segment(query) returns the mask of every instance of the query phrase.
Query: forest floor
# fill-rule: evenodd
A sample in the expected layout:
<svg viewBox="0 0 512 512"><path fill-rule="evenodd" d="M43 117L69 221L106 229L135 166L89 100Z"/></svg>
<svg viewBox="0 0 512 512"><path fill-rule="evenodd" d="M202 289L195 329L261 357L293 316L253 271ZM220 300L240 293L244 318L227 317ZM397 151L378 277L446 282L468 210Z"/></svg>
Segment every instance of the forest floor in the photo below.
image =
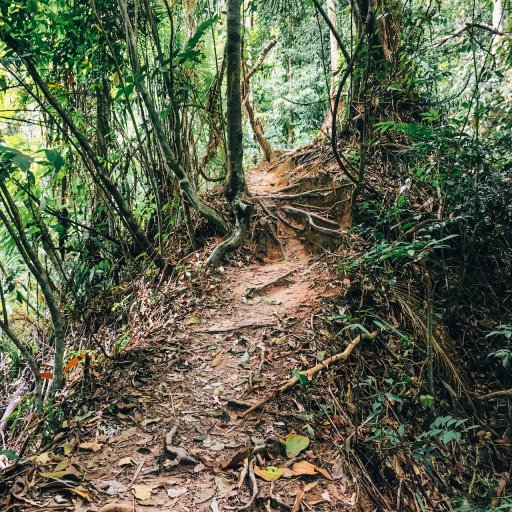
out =
<svg viewBox="0 0 512 512"><path fill-rule="evenodd" d="M244 409L267 395L295 369L310 367L318 348L311 342L315 316L324 302L340 293L339 277L321 257L311 255L291 227L280 226L281 249L261 263L237 261L213 274L204 274L176 289L176 282L164 284L161 291L168 299L155 301L153 290L137 300L129 317L133 320L131 340L116 360L94 365L89 379L76 385L74 403L83 401L78 415L65 421L63 430L39 451L38 469L17 479L14 489L17 501L4 509L94 511L111 504L103 510L192 511L238 510L253 499L253 510L353 510L356 502L364 510L357 482L346 473L340 454L341 443L333 442L332 419L325 433L306 430L302 416L307 418L306 395L299 389L271 400L264 406L244 417ZM266 196L283 187L282 167L266 165L248 171L249 192L254 196ZM184 449L193 461L178 464L165 449L166 435L174 426L178 428L171 445ZM300 434L299 444L309 440L309 446L287 458L283 442L291 434ZM273 482L254 473L268 466L278 467L285 475ZM25 496L30 487L40 493L37 503ZM116 508L115 504L124 504L128 508ZM73 483L60 486L60 480Z"/></svg>

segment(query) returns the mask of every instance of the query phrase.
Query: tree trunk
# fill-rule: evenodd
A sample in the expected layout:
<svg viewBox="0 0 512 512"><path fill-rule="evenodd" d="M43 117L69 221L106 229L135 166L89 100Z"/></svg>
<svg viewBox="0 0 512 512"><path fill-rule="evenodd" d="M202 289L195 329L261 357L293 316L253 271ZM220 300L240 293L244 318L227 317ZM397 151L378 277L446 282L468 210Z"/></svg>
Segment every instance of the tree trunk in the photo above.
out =
<svg viewBox="0 0 512 512"><path fill-rule="evenodd" d="M329 135L332 127L334 104L335 104L337 91L335 74L340 67L339 48L336 37L333 31L330 29L330 63L331 73L330 96L330 109L321 131ZM327 0L326 4L328 16L334 29L337 30L337 23L336 4L335 0Z"/></svg>
<svg viewBox="0 0 512 512"><path fill-rule="evenodd" d="M497 32L502 32L504 27L504 13L505 15L504 6L504 0L494 0L493 8L492 25L493 29ZM492 46L491 51L493 55L495 55L499 47L501 36L495 33L492 40Z"/></svg>
<svg viewBox="0 0 512 512"><path fill-rule="evenodd" d="M243 148L241 82L241 15L240 15L242 0L227 0L227 44L226 48L227 62L227 169L225 184L226 197L232 202L238 194L246 192L245 176L243 170Z"/></svg>
<svg viewBox="0 0 512 512"><path fill-rule="evenodd" d="M206 266L215 266L220 262L226 253L235 249L242 243L248 230L252 209L252 205L245 203L243 199L247 191L243 163L243 149L241 77L241 10L242 0L227 0L227 43L226 47L227 67L227 169L225 184L225 196L230 200L235 219L235 226L230 236L215 249L206 262Z"/></svg>
<svg viewBox="0 0 512 512"><path fill-rule="evenodd" d="M3 222L29 269L36 279L40 287L50 313L54 330L54 377L52 388L53 393L61 387L63 382L63 366L65 345L64 340L64 333L61 315L53 290L52 282L49 276L41 262L36 252L28 240L17 207L11 197L4 183L0 183L1 199L13 222L14 227L4 213L0 211L0 220Z"/></svg>

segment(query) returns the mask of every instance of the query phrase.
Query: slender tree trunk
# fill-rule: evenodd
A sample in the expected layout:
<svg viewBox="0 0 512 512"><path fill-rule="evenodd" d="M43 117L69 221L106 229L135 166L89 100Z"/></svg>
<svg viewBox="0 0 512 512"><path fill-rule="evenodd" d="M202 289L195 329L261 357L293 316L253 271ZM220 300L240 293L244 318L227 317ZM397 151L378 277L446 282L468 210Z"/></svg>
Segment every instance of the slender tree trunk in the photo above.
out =
<svg viewBox="0 0 512 512"><path fill-rule="evenodd" d="M40 376L40 368L30 352L22 341L10 329L8 322L5 299L2 286L0 282L0 298L3 320L0 319L0 334L5 334L20 352L25 359L31 370L34 376L34 401L38 414L42 414L43 410L42 391L42 380ZM4 429L3 421L6 417L4 413L4 417L0 423L0 432Z"/></svg>
<svg viewBox="0 0 512 512"><path fill-rule="evenodd" d="M504 13L505 15L504 6L504 0L494 0L493 8L492 25L493 29L498 32L502 32L504 27ZM494 34L492 41L492 54L495 55L499 47L501 36Z"/></svg>
<svg viewBox="0 0 512 512"><path fill-rule="evenodd" d="M48 307L54 329L54 378L52 386L53 391L57 390L62 386L63 378L63 366L65 345L64 340L64 333L61 314L54 294L52 282L50 277L41 262L36 252L28 240L17 207L11 197L4 183L0 182L1 199L5 207L9 211L14 227L4 213L0 209L0 219L4 224L10 235L14 241L21 255L29 269L36 279L40 287Z"/></svg>
<svg viewBox="0 0 512 512"><path fill-rule="evenodd" d="M167 139L161 119L149 94L142 76L137 51L137 45L132 25L128 15L127 5L125 0L118 0L118 4L124 21L126 33L126 39L133 70L136 78L135 83L137 89L149 114L159 144L167 167L171 170L178 180L181 189L184 195L188 200L191 206L195 208L199 214L212 223L221 234L225 234L227 230L226 224L218 212L201 201L194 186L186 172L181 165L176 159Z"/></svg>
<svg viewBox="0 0 512 512"><path fill-rule="evenodd" d="M82 134L58 100L52 94L37 70L34 63L30 57L10 35L2 32L2 40L17 54L35 83L40 89L49 105L54 108L65 125L69 128L70 132L77 141L81 149L91 163L95 172L91 174L95 181L100 183L112 198L121 216L141 251L146 253L160 269L169 268L165 261L149 240L132 213L129 205L115 184L107 175L104 168L97 155L88 141Z"/></svg>
<svg viewBox="0 0 512 512"><path fill-rule="evenodd" d="M231 202L235 218L235 226L229 237L216 248L206 262L208 266L216 266L228 251L232 251L242 243L248 229L252 210L250 205L244 202L243 198L247 191L243 163L242 101L241 86L241 10L242 0L227 0L227 43L226 47L227 67L227 170L225 185L225 195Z"/></svg>
<svg viewBox="0 0 512 512"><path fill-rule="evenodd" d="M262 50L255 64L246 74L242 87L243 102L251 127L258 142L263 152L265 161L270 162L272 158L273 154L272 148L265 136L262 124L260 122L256 117L254 110L254 103L251 92L250 84L250 80L261 66L266 56L277 43L277 40L274 39Z"/></svg>
<svg viewBox="0 0 512 512"><path fill-rule="evenodd" d="M337 91L335 74L338 70L340 66L340 51L335 34L331 29L330 32L330 66L331 72L330 95L330 108L326 119L322 128L322 132L329 134L332 128L334 104L335 104ZM328 16L334 29L337 30L337 23L336 4L335 0L327 0L326 4Z"/></svg>
<svg viewBox="0 0 512 512"><path fill-rule="evenodd" d="M243 149L241 80L241 18L240 13L242 0L227 0L227 44L226 48L227 62L227 169L225 184L225 193L229 200L233 200L238 193L246 191L245 176L243 170Z"/></svg>

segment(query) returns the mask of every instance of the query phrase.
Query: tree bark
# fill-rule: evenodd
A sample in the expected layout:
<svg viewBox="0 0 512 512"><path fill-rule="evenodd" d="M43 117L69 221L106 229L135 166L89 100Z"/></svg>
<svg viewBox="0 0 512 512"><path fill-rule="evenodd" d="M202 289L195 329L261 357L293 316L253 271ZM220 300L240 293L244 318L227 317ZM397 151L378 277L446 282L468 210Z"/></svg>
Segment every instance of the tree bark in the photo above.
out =
<svg viewBox="0 0 512 512"><path fill-rule="evenodd" d="M337 92L335 75L340 66L340 62L339 53L340 49L334 32L330 29L330 63L331 73L330 96L330 108L326 119L322 128L322 132L329 134L332 126L334 106L336 99L336 94ZM335 0L327 0L326 4L328 17L333 27L337 32L337 23L336 4Z"/></svg>
<svg viewBox="0 0 512 512"><path fill-rule="evenodd" d="M227 70L227 171L225 185L225 195L230 200L235 219L235 227L228 238L216 247L206 262L206 266L215 266L220 262L227 252L234 250L243 242L248 229L253 206L244 202L244 197L247 191L245 176L243 166L242 100L241 83L241 10L242 0L227 0L227 43L226 48Z"/></svg>
<svg viewBox="0 0 512 512"><path fill-rule="evenodd" d="M243 149L241 81L241 0L227 0L227 44L226 48L227 62L227 169L225 184L225 195L231 202L238 194L246 192L246 184L243 169Z"/></svg>
<svg viewBox="0 0 512 512"><path fill-rule="evenodd" d="M255 136L263 152L265 161L270 162L272 159L273 153L271 145L265 137L263 127L256 117L254 110L252 96L250 88L250 80L261 66L266 56L277 43L277 40L274 39L262 50L255 64L247 73L244 79L242 89L244 98L243 103L247 113L248 118Z"/></svg>

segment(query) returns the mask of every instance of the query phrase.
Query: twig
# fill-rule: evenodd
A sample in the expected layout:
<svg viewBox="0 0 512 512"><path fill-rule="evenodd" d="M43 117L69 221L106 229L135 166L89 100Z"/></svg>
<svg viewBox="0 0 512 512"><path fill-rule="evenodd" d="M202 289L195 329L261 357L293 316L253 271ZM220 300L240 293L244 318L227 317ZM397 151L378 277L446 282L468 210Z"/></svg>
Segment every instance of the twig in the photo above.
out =
<svg viewBox="0 0 512 512"><path fill-rule="evenodd" d="M251 508L255 501L257 497L258 493L258 487L254 469L255 460L253 458L249 464L249 468L248 472L250 481L252 486L252 494L250 499L248 503L238 509L239 510L246 510Z"/></svg>
<svg viewBox="0 0 512 512"><path fill-rule="evenodd" d="M301 375L306 376L308 380L312 379L314 375L327 368L332 364L341 361L345 361L362 340L370 340L376 338L378 333L375 331L369 334L361 334L351 341L344 351L333 356L327 359L313 367L307 370L299 372ZM245 411L242 415L244 417L256 410L278 395L286 391L297 384L300 380L298 376L294 376L284 382L283 382L279 388L273 393L255 404Z"/></svg>
<svg viewBox="0 0 512 512"><path fill-rule="evenodd" d="M502 390L493 392L476 397L475 400L480 401L484 401L493 399L500 398L512 397L512 389L507 389L509 390Z"/></svg>

